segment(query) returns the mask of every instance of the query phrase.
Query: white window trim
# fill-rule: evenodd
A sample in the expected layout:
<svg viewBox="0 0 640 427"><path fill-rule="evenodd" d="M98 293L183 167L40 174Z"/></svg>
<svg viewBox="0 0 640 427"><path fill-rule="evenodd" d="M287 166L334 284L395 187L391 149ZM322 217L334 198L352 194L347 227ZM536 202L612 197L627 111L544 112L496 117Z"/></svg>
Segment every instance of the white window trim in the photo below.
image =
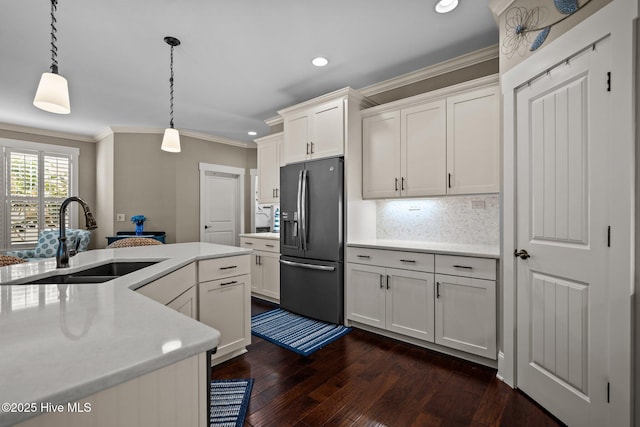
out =
<svg viewBox="0 0 640 427"><path fill-rule="evenodd" d="M19 150L29 150L53 154L63 154L71 156L71 172L71 196L77 193L79 184L78 173L80 149L76 147L65 146L2 138L0 138L0 160L4 162L5 158L4 148ZM18 247L11 247L9 240L9 231L7 221L7 212L4 212L0 226L0 236L2 244L4 250L18 249ZM69 210L70 218L70 228L77 228L78 219L74 209ZM7 170L0 178L0 188L6 192L7 179ZM24 249L28 248L33 245L24 245ZM6 197L6 193L2 196Z"/></svg>

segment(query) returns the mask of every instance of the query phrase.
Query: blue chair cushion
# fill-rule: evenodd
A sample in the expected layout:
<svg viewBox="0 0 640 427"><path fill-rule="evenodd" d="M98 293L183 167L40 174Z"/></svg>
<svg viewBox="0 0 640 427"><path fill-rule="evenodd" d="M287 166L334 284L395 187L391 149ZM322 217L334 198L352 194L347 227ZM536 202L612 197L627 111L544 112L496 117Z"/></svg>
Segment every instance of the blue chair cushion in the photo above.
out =
<svg viewBox="0 0 640 427"><path fill-rule="evenodd" d="M54 257L56 253L59 243L59 230L55 229L51 230L44 230L40 233L36 248L32 250L7 251L5 254L25 259L35 258L36 259ZM89 230L75 229L66 229L67 243L69 250L75 250L77 246L78 252L87 251L88 249L91 237L91 233Z"/></svg>

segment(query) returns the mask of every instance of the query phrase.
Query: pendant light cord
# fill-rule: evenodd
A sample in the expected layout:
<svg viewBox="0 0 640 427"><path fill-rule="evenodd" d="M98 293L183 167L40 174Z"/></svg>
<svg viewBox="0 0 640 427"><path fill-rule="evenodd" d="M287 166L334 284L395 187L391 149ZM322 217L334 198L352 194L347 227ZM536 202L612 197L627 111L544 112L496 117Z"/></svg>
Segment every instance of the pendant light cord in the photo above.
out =
<svg viewBox="0 0 640 427"><path fill-rule="evenodd" d="M58 0L51 0L51 36L51 59L52 63L50 69L53 74L58 74L57 50L58 50L56 45L57 39L55 34L57 30L56 25L57 21L55 17L55 13L57 10L57 4Z"/></svg>
<svg viewBox="0 0 640 427"><path fill-rule="evenodd" d="M170 80L169 78L170 86L170 128L174 128L174 81L173 58L173 52L175 46L171 45L170 56Z"/></svg>

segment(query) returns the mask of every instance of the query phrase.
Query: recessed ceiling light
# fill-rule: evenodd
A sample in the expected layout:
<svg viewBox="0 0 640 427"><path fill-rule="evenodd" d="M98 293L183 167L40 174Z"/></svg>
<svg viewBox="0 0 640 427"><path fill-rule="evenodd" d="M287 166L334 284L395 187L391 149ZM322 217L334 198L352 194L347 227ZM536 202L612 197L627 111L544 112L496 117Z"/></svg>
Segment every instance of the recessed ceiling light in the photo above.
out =
<svg viewBox="0 0 640 427"><path fill-rule="evenodd" d="M435 11L438 13L446 13L451 11L457 7L458 5L458 0L439 0L435 7Z"/></svg>
<svg viewBox="0 0 640 427"><path fill-rule="evenodd" d="M257 134L257 132L255 131L250 131L249 130L248 135L252 136L256 136Z"/></svg>
<svg viewBox="0 0 640 427"><path fill-rule="evenodd" d="M318 67L322 67L327 65L329 61L326 58L322 57L316 57L311 61L313 65Z"/></svg>

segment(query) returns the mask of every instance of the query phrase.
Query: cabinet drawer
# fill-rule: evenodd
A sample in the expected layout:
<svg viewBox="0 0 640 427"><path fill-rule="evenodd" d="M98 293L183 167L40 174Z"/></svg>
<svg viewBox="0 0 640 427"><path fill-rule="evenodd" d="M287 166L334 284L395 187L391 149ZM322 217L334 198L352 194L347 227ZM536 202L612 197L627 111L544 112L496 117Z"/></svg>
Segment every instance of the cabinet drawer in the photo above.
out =
<svg viewBox="0 0 640 427"><path fill-rule="evenodd" d="M251 238L241 237L241 247L246 248L268 252L272 252L279 253L279 240L268 239L256 238Z"/></svg>
<svg viewBox="0 0 640 427"><path fill-rule="evenodd" d="M243 255L241 256L228 257L203 260L199 261L199 281L201 282L213 280L250 273L250 255Z"/></svg>
<svg viewBox="0 0 640 427"><path fill-rule="evenodd" d="M200 293L215 291L216 290L230 287L240 285L250 284L250 275L240 275L242 276L237 276L219 279L200 283Z"/></svg>
<svg viewBox="0 0 640 427"><path fill-rule="evenodd" d="M496 280L496 260L492 259L460 256L444 255L435 255L435 272L439 274L444 274L457 276L477 278L491 280Z"/></svg>
<svg viewBox="0 0 640 427"><path fill-rule="evenodd" d="M182 294L196 284L196 272L195 263L192 263L154 281L136 290L139 293L166 305Z"/></svg>
<svg viewBox="0 0 640 427"><path fill-rule="evenodd" d="M425 253L399 251L363 248L356 248L350 247L347 251L347 262L403 269L428 272L434 272L434 255Z"/></svg>

